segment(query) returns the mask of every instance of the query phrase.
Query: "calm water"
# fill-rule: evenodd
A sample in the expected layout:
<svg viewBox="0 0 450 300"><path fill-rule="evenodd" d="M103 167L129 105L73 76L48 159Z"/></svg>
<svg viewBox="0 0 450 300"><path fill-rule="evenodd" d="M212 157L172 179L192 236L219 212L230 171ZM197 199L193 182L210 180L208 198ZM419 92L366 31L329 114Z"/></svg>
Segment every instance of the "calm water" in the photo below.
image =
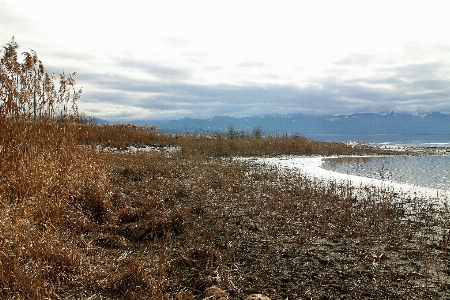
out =
<svg viewBox="0 0 450 300"><path fill-rule="evenodd" d="M450 156L412 156L408 157L402 156L397 156L393 157L347 157L326 159L322 167L328 170L336 171L342 173L355 175L379 179L389 179L401 183L406 183L420 186L450 190Z"/></svg>
<svg viewBox="0 0 450 300"><path fill-rule="evenodd" d="M425 147L450 147L450 135L446 134L440 134L436 135L430 134L426 135L416 134L411 134L407 135L403 134L306 134L305 137L315 140L326 141L354 142L358 142L382 146L402 146Z"/></svg>

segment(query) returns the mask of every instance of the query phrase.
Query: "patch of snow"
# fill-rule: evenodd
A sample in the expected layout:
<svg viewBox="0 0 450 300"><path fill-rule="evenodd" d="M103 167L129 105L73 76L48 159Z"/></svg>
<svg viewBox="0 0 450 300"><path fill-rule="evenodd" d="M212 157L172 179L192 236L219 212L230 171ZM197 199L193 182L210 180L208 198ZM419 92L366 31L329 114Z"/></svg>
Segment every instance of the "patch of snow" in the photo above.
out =
<svg viewBox="0 0 450 300"><path fill-rule="evenodd" d="M112 147L108 147L104 148L104 151L118 152L127 153L148 152L164 152L166 157L170 158L172 154L172 153L177 152L181 150L181 146L150 146L146 145L148 146L140 147L130 146L123 150L119 150L116 148Z"/></svg>

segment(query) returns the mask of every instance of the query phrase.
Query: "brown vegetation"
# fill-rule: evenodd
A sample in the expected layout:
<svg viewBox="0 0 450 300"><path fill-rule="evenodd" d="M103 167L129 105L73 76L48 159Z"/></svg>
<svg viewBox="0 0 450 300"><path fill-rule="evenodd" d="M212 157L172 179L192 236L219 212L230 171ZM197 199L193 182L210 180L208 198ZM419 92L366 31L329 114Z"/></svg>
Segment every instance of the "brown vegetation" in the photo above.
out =
<svg viewBox="0 0 450 300"><path fill-rule="evenodd" d="M77 110L64 109L65 102L52 101L56 114L38 114L40 102L33 103L35 93L20 93L22 70L9 68L6 60L1 61L0 129L0 299L244 299L253 295L273 299L446 299L449 293L449 213L422 205L418 205L413 218L403 209L403 205L421 204L421 199L406 199L404 204L393 204L391 193L382 193L359 200L347 197L346 186L329 185L328 189L317 189L317 185L301 175L281 173L272 168L236 162L229 158L237 156L295 154L308 155L320 154L377 153L377 149L350 146L340 143L323 143L295 137L165 136L150 126L77 124ZM140 152L100 151L105 146L122 148L128 145L180 146L181 150L168 155L163 152ZM41 96L36 89L36 100L49 101L46 95L59 95L54 91Z"/></svg>

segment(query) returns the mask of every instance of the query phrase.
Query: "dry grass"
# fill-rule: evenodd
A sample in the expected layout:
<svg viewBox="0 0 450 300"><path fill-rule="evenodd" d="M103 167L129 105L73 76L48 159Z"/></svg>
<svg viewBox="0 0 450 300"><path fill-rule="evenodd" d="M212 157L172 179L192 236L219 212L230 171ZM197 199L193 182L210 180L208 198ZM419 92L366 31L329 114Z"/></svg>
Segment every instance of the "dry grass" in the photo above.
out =
<svg viewBox="0 0 450 300"><path fill-rule="evenodd" d="M107 199L111 188L108 182L104 161L99 154L79 146L76 140L79 133L77 124L70 122L76 114L76 101L81 93L74 90L74 74L67 78L61 74L59 91L55 89L53 76L48 75L34 52L25 54L24 63L18 63L16 50L18 45L13 41L4 47L4 55L1 60L0 119L0 207L0 299L29 299L56 298L61 289L70 287L79 277L83 277L91 260L84 252L88 247L82 236L78 233L103 221L108 217ZM72 107L67 107L73 100Z"/></svg>
<svg viewBox="0 0 450 300"><path fill-rule="evenodd" d="M80 142L85 143L89 145L92 144L119 149L125 149L131 146L156 145L164 145L168 144L169 138L159 133L158 128L151 126L138 126L131 124L107 124L103 125L89 124L80 124L80 131L83 132Z"/></svg>
<svg viewBox="0 0 450 300"><path fill-rule="evenodd" d="M2 75L13 79L9 85L2 79L0 108L0 299L212 299L216 298L243 299L253 294L263 294L274 299L447 299L449 294L449 213L425 206L417 199L394 205L391 194L380 191L362 200L347 197L349 187L330 183L326 189L300 175L284 173L272 168L234 162L228 157L253 155L375 153L379 151L365 147L353 147L339 143L319 143L296 137L164 136L151 127L137 127L130 125L105 126L76 123L76 109L59 116L34 113L34 91L19 99L16 81L22 82L20 67L13 70L2 60ZM128 145L178 145L182 150L169 156L158 152L123 153L98 151L97 145L123 148ZM408 218L403 206L417 204L414 218ZM57 106L66 104L54 97L55 112ZM36 90L37 99L51 101L40 97Z"/></svg>
<svg viewBox="0 0 450 300"><path fill-rule="evenodd" d="M163 135L157 128L150 126L137 126L130 124L104 125L85 124L80 126L84 134L82 141L89 144L92 143L101 145L103 147L109 147L117 149L125 149L131 146L151 146L160 147L165 146L180 147L182 156L221 157L250 156L302 155L322 155L367 154L392 154L392 152L363 145L350 145L340 142L325 142L313 141L300 136L270 136L266 138L261 138L250 135L244 135L236 137L227 135L217 134L212 136L198 135Z"/></svg>

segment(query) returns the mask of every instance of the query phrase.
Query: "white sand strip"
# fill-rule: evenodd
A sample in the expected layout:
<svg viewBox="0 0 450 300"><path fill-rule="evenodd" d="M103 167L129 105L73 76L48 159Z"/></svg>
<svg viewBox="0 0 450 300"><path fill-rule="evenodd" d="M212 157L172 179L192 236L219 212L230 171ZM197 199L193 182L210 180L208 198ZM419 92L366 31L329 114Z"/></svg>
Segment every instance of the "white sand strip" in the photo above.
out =
<svg viewBox="0 0 450 300"><path fill-rule="evenodd" d="M381 180L335 172L321 168L324 157L309 157L288 156L284 157L262 158L254 158L242 159L246 161L251 161L256 163L277 166L279 170L284 170L296 172L303 175L308 179L316 182L319 187L329 186L331 182L338 186L347 186L352 187L352 196L358 198L367 197L368 193L375 194L380 194L379 197L384 197L378 192L385 191L385 196L387 195L395 202L407 199L422 199L427 201L421 201L423 205L436 205L443 208L450 204L450 190L437 189L400 183L389 180ZM327 158L337 158L336 157L325 157Z"/></svg>

